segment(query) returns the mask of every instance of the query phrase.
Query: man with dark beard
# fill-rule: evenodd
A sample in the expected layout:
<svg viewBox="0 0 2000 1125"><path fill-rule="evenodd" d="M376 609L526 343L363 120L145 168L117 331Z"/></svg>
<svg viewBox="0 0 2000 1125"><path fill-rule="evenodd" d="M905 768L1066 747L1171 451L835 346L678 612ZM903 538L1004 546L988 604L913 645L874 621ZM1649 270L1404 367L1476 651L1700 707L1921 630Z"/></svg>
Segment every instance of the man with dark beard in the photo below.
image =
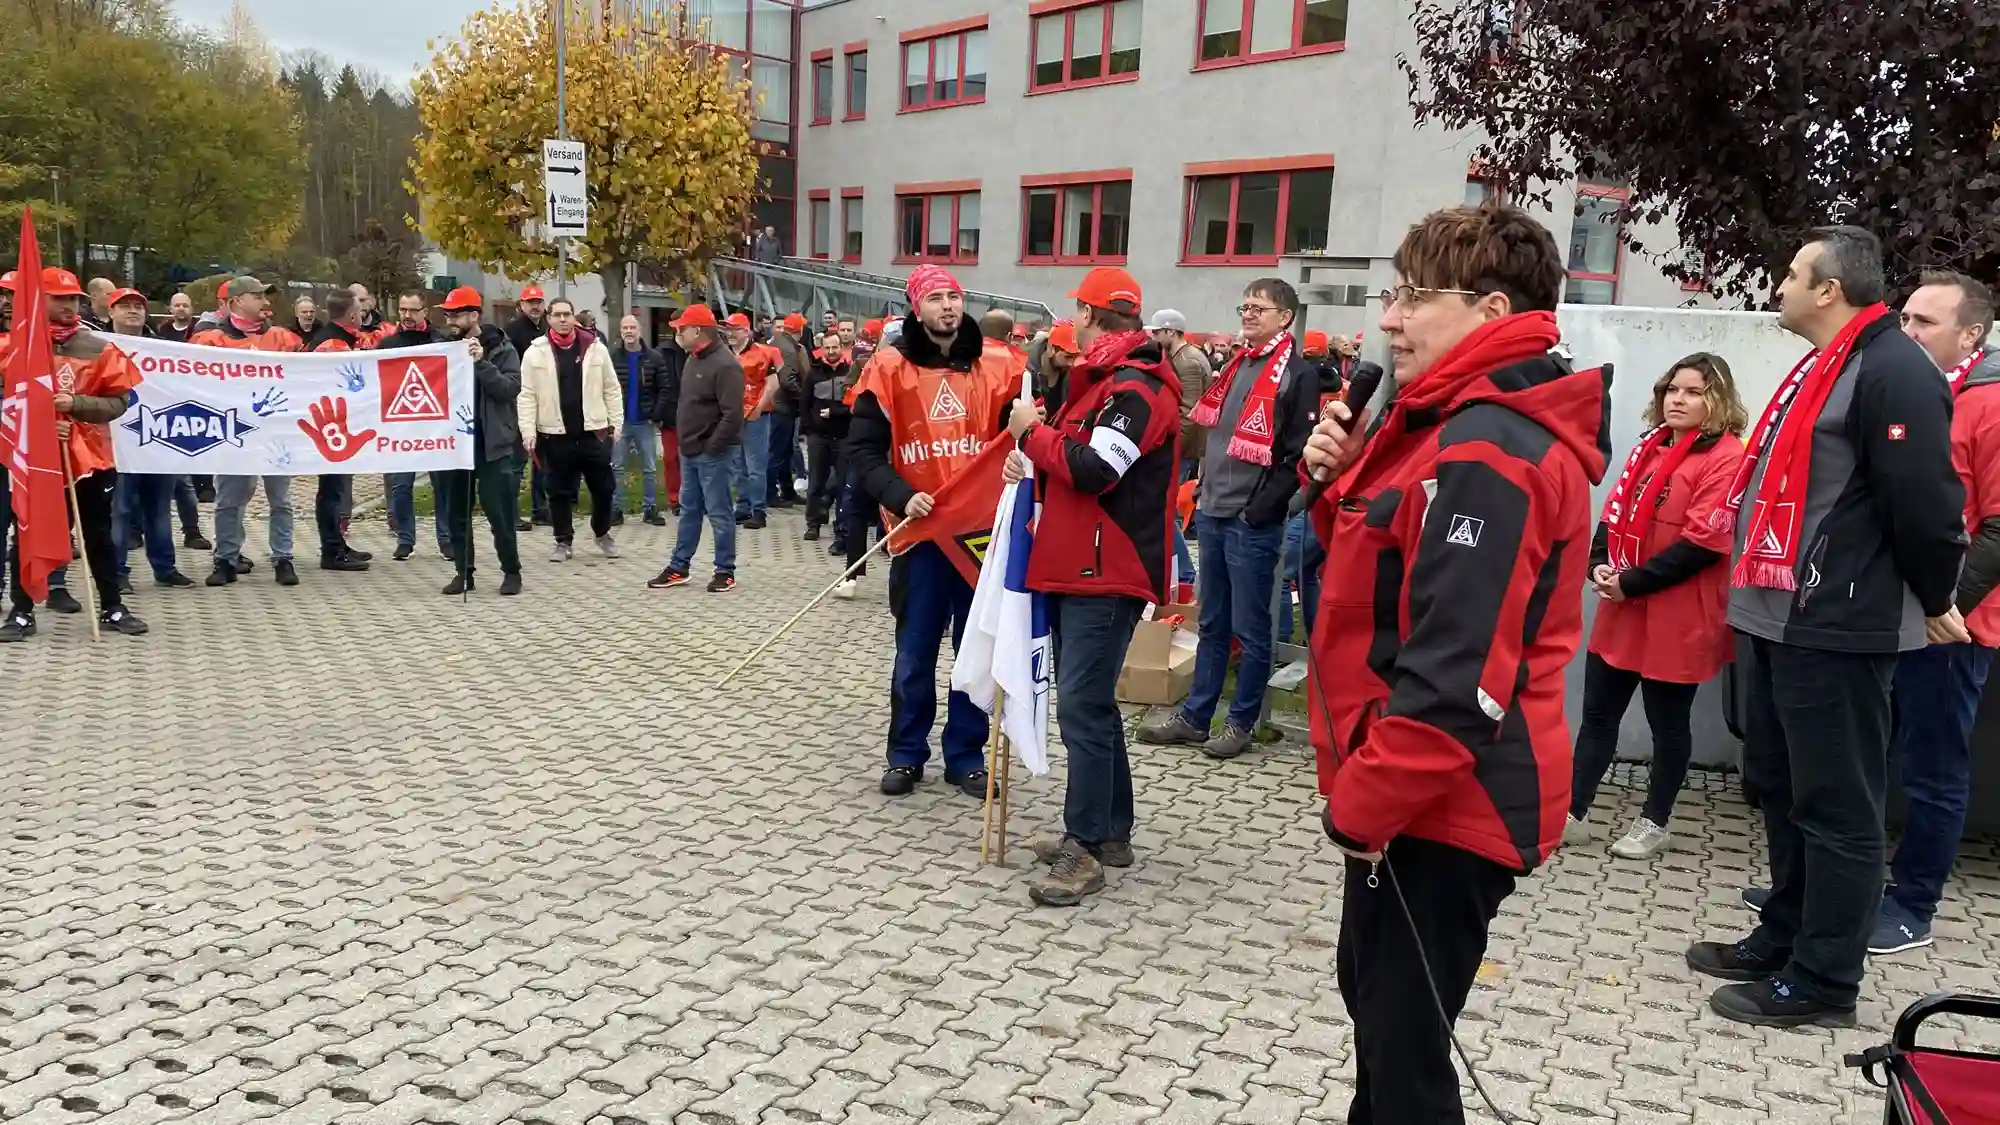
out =
<svg viewBox="0 0 2000 1125"><path fill-rule="evenodd" d="M473 589L473 552L471 532L471 505L475 490L488 522L503 575L499 593L506 597L520 594L521 570L518 548L518 465L523 453L517 411L521 382L520 359L503 329L481 322L482 298L471 286L454 289L439 308L446 314L448 338L467 341L473 358L476 389L472 436L474 469L441 471L438 485L449 497L447 508L453 516L448 532L458 572L442 591L452 597Z"/></svg>

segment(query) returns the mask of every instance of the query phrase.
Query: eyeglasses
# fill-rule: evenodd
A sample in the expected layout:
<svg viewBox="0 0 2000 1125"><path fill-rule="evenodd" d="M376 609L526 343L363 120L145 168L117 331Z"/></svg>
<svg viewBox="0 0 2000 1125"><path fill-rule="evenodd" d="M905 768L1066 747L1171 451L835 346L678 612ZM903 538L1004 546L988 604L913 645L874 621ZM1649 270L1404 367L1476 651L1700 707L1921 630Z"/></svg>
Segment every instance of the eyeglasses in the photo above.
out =
<svg viewBox="0 0 2000 1125"><path fill-rule="evenodd" d="M1479 296L1479 292L1459 289L1410 286L1406 284L1382 291L1376 295L1376 299L1385 311L1392 307L1415 308L1431 295L1445 294L1471 296Z"/></svg>
<svg viewBox="0 0 2000 1125"><path fill-rule="evenodd" d="M1273 313L1284 311L1276 306L1256 305L1247 303L1237 307L1236 311L1240 317L1247 317L1254 316L1261 317Z"/></svg>

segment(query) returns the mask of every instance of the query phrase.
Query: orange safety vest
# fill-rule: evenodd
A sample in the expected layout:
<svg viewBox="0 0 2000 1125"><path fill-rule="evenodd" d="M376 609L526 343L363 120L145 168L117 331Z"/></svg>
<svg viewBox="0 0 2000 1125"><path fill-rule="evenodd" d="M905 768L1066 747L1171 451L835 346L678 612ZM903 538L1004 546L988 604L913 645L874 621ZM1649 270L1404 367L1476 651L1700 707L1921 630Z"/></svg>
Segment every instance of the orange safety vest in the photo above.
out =
<svg viewBox="0 0 2000 1125"><path fill-rule="evenodd" d="M889 423L891 464L912 489L935 496L976 458L986 443L999 434L1020 385L1004 350L987 349L970 372L916 367L896 348L876 352L862 378L860 392L874 394ZM896 541L903 548L925 540L921 519Z"/></svg>
<svg viewBox="0 0 2000 1125"><path fill-rule="evenodd" d="M188 342L193 345L273 352L297 352L303 350L303 343L295 332L281 327L271 327L257 334L240 336L227 333L218 327L205 330L191 338Z"/></svg>
<svg viewBox="0 0 2000 1125"><path fill-rule="evenodd" d="M737 354L744 376L744 412L746 420L752 419L771 376L783 363L783 354L769 345L753 343L743 351Z"/></svg>
<svg viewBox="0 0 2000 1125"><path fill-rule="evenodd" d="M92 333L80 333L54 355L54 388L58 393L113 398L125 400L143 379L135 363L112 343ZM109 425L73 420L68 442L71 470L76 478L116 467Z"/></svg>

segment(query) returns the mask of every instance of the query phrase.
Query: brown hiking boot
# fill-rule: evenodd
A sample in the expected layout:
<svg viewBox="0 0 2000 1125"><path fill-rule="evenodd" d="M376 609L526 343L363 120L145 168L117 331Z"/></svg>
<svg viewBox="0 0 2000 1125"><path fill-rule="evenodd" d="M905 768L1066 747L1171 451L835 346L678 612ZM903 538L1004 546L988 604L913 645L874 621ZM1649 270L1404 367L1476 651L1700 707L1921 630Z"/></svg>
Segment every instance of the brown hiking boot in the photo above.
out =
<svg viewBox="0 0 2000 1125"><path fill-rule="evenodd" d="M1098 848L1098 859L1104 867L1129 868L1134 863L1134 854L1129 842L1107 842ZM1044 865L1053 864L1061 854L1065 836L1045 835L1031 839L1029 846L1037 861Z"/></svg>
<svg viewBox="0 0 2000 1125"><path fill-rule="evenodd" d="M1103 866L1081 844L1073 840L1065 840L1046 875L1029 888L1030 898L1042 905L1067 907L1078 905L1086 897L1103 889L1105 883Z"/></svg>
<svg viewBox="0 0 2000 1125"><path fill-rule="evenodd" d="M1209 737L1208 731L1195 726L1177 709L1166 719L1142 725L1137 732L1137 739L1142 743L1153 745L1197 745L1206 742Z"/></svg>

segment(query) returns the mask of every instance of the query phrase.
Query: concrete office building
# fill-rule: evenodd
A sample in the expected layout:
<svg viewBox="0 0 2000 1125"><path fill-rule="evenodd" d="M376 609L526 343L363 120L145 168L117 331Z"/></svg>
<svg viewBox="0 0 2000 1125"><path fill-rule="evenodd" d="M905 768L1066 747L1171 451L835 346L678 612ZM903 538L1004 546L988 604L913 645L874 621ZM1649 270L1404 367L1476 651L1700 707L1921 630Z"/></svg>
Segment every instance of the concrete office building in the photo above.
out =
<svg viewBox="0 0 2000 1125"><path fill-rule="evenodd" d="M1417 49L1404 5L1326 0L808 0L799 20L795 254L887 274L927 261L948 264L972 288L1039 299L1064 312L1067 288L1091 264L1123 264L1142 282L1152 306L1177 306L1200 328L1230 328L1243 283L1260 275L1298 276L1297 254L1387 256L1410 224L1429 211L1486 195L1471 163L1473 137L1416 125L1395 57ZM1544 219L1571 254L1570 302L1667 306L1711 304L1620 244L1612 221L1624 191L1618 185L1572 185L1557 192ZM1373 311L1356 308L1315 312L1315 324L1348 331L1372 325ZM1648 245L1675 246L1671 232L1646 232Z"/></svg>

